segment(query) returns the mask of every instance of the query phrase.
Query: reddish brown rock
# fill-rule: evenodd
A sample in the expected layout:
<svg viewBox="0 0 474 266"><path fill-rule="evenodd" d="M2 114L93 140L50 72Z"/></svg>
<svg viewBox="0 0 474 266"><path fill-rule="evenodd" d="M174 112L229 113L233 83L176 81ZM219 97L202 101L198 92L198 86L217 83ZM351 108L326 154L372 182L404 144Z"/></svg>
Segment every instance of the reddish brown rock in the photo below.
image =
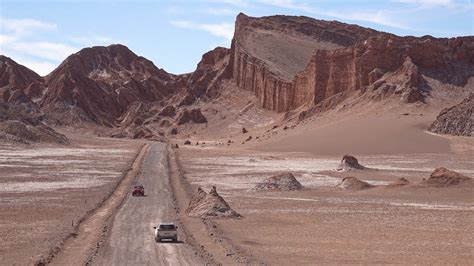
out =
<svg viewBox="0 0 474 266"><path fill-rule="evenodd" d="M235 26L235 33L231 48L231 56L229 65L232 69L232 77L239 87L248 90L253 91L263 107L280 112L288 110L305 102L309 94L309 90L295 90L293 80L295 75L306 68L315 49L331 50L352 45L357 41L365 39L370 36L378 33L377 31L353 25L346 24L334 21L325 21L304 17L282 16L274 16L258 18L250 17L239 13ZM297 82L308 83L305 79L301 78Z"/></svg>
<svg viewBox="0 0 474 266"><path fill-rule="evenodd" d="M89 121L108 126L116 125L116 120L133 102L138 101L146 103L165 99L185 86L185 82L179 77L168 73L158 68L150 61L131 52L127 47L120 45L113 45L106 47L98 47L86 48L77 53L70 56L56 69L46 77L46 82L49 89L41 101L42 108L49 112L59 112L70 109L71 106L79 108L85 115Z"/></svg>
<svg viewBox="0 0 474 266"><path fill-rule="evenodd" d="M439 39L428 36L420 37L399 37L394 35L343 23L323 21L302 17L277 16L254 18L240 14L237 18L229 66L232 70L232 78L239 87L254 92L263 107L280 112L289 110L305 104L319 104L334 97L342 97L356 91L363 93L370 92L371 97L378 98L397 96L405 103L423 102L429 91L423 75L448 83L464 87L468 78L474 74L474 37L462 37L446 39ZM291 45L297 39L300 44L297 49Z"/></svg>

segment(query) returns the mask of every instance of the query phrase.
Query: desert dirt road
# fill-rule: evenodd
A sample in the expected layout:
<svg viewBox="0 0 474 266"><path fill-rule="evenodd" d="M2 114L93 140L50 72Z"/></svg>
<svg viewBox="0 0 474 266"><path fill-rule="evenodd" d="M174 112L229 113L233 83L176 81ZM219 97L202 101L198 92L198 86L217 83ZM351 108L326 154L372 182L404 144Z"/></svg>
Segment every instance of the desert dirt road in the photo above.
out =
<svg viewBox="0 0 474 266"><path fill-rule="evenodd" d="M92 265L191 265L204 264L196 255L192 247L181 241L185 239L180 231L178 243L155 243L153 226L162 221L174 221L175 214L171 187L169 183L167 155L166 145L160 143L152 144L144 160L137 182L143 185L145 189L145 197L133 197L129 194L115 216L109 236L101 248L97 257L92 260Z"/></svg>

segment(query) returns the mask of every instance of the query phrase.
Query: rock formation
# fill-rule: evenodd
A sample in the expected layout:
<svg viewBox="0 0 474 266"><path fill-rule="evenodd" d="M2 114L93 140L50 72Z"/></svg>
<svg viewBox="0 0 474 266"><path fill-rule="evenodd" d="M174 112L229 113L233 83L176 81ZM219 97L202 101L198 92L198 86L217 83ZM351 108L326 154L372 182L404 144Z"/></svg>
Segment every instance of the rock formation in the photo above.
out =
<svg viewBox="0 0 474 266"><path fill-rule="evenodd" d="M362 170L367 169L367 168L359 164L358 159L353 156L349 155L345 155L342 159L340 164L337 169L337 171L343 171Z"/></svg>
<svg viewBox="0 0 474 266"><path fill-rule="evenodd" d="M69 111L74 107L81 110L81 116L93 122L107 126L116 126L116 120L133 102L138 101L147 103L162 100L184 87L185 81L181 77L170 74L158 68L150 61L131 52L127 47L120 45L112 45L107 47L98 47L86 48L70 56L57 68L45 78L48 88L40 103L43 109L48 112L64 113L69 115Z"/></svg>
<svg viewBox="0 0 474 266"><path fill-rule="evenodd" d="M255 18L240 13L236 20L234 37L230 49L219 47L203 55L194 72L180 75L174 75L156 67L151 61L137 55L122 45L86 48L68 57L50 74L43 78L6 57L0 56L0 101L10 104L21 105L24 110L31 110L44 116L50 124L73 125L86 122L120 129L116 136L150 136L160 132L170 132L169 128L176 128L187 123L206 123L207 119L197 106L216 99L227 85L253 92L262 107L279 112L283 112L298 108L300 120L308 116L312 107L328 108L351 95L364 95L368 100L396 97L406 103L423 102L430 93L430 82L434 80L463 87L474 72L474 37L443 38L423 37L402 37L357 26L333 21L323 21L306 17L284 16L274 16ZM464 135L472 134L472 100L463 104L471 107L445 110L432 127L433 132Z"/></svg>
<svg viewBox="0 0 474 266"><path fill-rule="evenodd" d="M422 184L431 186L440 187L445 187L459 185L463 183L471 182L473 180L472 179L468 177L454 171L452 171L443 167L439 167L441 168L436 168L434 171L427 180L423 181Z"/></svg>
<svg viewBox="0 0 474 266"><path fill-rule="evenodd" d="M297 180L292 173L282 173L277 175L268 178L262 182L257 184L255 188L257 190L271 190L288 191L301 190L303 187L300 182L297 181Z"/></svg>
<svg viewBox="0 0 474 266"><path fill-rule="evenodd" d="M429 129L430 131L441 134L447 134L461 136L474 136L474 93L471 93L465 100L458 104L449 108L442 110L435 120L431 125Z"/></svg>
<svg viewBox="0 0 474 266"><path fill-rule="evenodd" d="M217 192L214 185L208 194L199 187L198 190L192 197L190 201L189 205L185 212L190 216L196 217L207 218L238 218L242 216L234 211L228 204Z"/></svg>
<svg viewBox="0 0 474 266"><path fill-rule="evenodd" d="M375 187L374 186L364 181L362 181L358 179L355 177L345 177L345 179L344 177L339 185L337 185L337 186L343 189L350 190L361 190L371 188Z"/></svg>
<svg viewBox="0 0 474 266"><path fill-rule="evenodd" d="M37 74L31 70L17 63L6 56L0 55L0 101L7 102L18 101L25 102L30 100L27 98L35 98L41 95L44 87L42 78Z"/></svg>
<svg viewBox="0 0 474 266"><path fill-rule="evenodd" d="M322 21L304 17L277 16L253 18L240 13L237 18L229 66L232 70L232 78L240 88L253 91L263 107L280 112L290 110L305 104L318 104L336 95L345 95L355 92L364 93L369 92L375 99L398 95L403 102L410 103L422 101L429 92L429 88L423 76L427 76L445 82L462 86L466 84L468 78L474 74L474 37L463 37L447 39L439 39L428 36L420 37L401 37L357 26L336 22ZM298 46L293 45L298 41Z"/></svg>

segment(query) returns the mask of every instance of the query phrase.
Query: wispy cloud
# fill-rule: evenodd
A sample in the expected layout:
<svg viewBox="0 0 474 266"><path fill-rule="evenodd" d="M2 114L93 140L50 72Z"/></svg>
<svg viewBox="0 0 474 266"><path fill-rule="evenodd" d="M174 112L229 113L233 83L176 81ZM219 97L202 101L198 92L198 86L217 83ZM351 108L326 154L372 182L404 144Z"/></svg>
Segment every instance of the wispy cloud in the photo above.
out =
<svg viewBox="0 0 474 266"><path fill-rule="evenodd" d="M189 21L183 20L178 20L176 21L170 21L170 24L178 28L193 30L198 30L207 32L215 36L223 38L229 41L232 39L234 31L234 24L225 22L220 23L216 24L197 23Z"/></svg>
<svg viewBox="0 0 474 266"><path fill-rule="evenodd" d="M48 41L41 41L41 34L45 32L57 30L57 25L54 23L27 18L25 19L15 19L0 17L0 27L1 31L0 40L0 52L11 57L16 61L30 68L41 75L48 74L61 61L71 54L78 51L78 48L64 43Z"/></svg>
<svg viewBox="0 0 474 266"><path fill-rule="evenodd" d="M0 27L4 32L8 32L12 33L16 35L22 35L29 34L35 31L53 30L57 28L57 25L53 23L40 21L33 19L12 19L0 17Z"/></svg>

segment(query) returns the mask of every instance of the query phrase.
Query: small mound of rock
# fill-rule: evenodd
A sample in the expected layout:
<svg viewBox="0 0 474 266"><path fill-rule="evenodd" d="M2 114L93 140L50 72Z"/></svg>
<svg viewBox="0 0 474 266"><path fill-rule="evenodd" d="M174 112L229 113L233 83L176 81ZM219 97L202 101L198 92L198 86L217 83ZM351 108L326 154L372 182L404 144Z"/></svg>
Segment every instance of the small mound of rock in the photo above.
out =
<svg viewBox="0 0 474 266"><path fill-rule="evenodd" d="M239 213L235 212L221 196L217 192L214 185L208 194L200 188L198 188L197 192L193 195L190 201L188 208L186 209L186 213L190 216L194 217L209 218L237 218L242 217Z"/></svg>
<svg viewBox="0 0 474 266"><path fill-rule="evenodd" d="M367 189L375 187L374 186L364 181L362 181L358 179L355 177L345 177L341 182L341 183L337 185L339 187L348 190L360 190Z"/></svg>
<svg viewBox="0 0 474 266"><path fill-rule="evenodd" d="M292 173L283 173L273 176L272 176L262 182L257 184L255 188L257 190L272 190L289 191L300 190L304 187L301 184L295 177Z"/></svg>
<svg viewBox="0 0 474 266"><path fill-rule="evenodd" d="M439 167L441 168L436 168L429 178L426 180L422 182L422 184L439 187L445 187L458 185L472 180L472 179L459 173L455 172L443 167Z"/></svg>
<svg viewBox="0 0 474 266"><path fill-rule="evenodd" d="M337 169L337 171L341 171L346 172L344 171L361 170L367 169L367 168L359 164L358 159L353 156L349 155L345 155L342 159L340 164Z"/></svg>

